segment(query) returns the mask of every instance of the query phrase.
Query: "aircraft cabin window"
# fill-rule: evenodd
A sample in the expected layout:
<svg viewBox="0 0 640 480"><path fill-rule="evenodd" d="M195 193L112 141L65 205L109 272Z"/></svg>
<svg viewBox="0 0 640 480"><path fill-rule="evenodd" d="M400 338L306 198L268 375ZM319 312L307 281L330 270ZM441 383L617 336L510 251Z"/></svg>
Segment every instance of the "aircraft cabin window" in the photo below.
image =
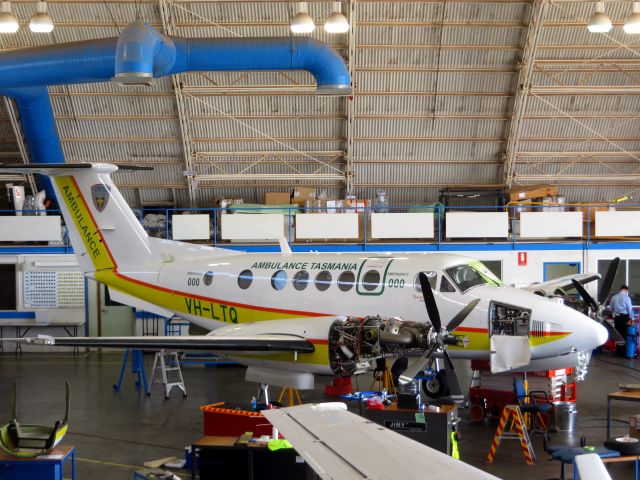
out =
<svg viewBox="0 0 640 480"><path fill-rule="evenodd" d="M308 272L304 270L300 270L294 274L292 282L294 289L298 291L302 291L308 287L310 276Z"/></svg>
<svg viewBox="0 0 640 480"><path fill-rule="evenodd" d="M272 287L276 290L282 290L285 286L287 282L287 273L283 270L278 270L272 275L271 282Z"/></svg>
<svg viewBox="0 0 640 480"><path fill-rule="evenodd" d="M213 272L209 271L205 273L203 277L203 282L205 286L210 286L212 283L214 275Z"/></svg>
<svg viewBox="0 0 640 480"><path fill-rule="evenodd" d="M440 292L449 293L455 293L456 291L452 284L449 281L445 276L442 276L440 287Z"/></svg>
<svg viewBox="0 0 640 480"><path fill-rule="evenodd" d="M432 271L426 271L422 273L426 274L430 285L433 290L437 289L436 288L437 277L437 273ZM417 274L414 279L414 286L416 290L416 291L421 292L422 290L419 278L419 274Z"/></svg>
<svg viewBox="0 0 640 480"><path fill-rule="evenodd" d="M328 271L324 270L319 273L318 274L315 279L315 284L316 288L320 291L326 291L330 287L332 279L332 274Z"/></svg>
<svg viewBox="0 0 640 480"><path fill-rule="evenodd" d="M352 289L355 283L355 274L351 271L344 271L339 275L337 282L338 287L341 291L346 292Z"/></svg>
<svg viewBox="0 0 640 480"><path fill-rule="evenodd" d="M380 273L376 270L368 270L362 278L362 284L363 288L367 291L372 291L376 290L379 286L381 279Z"/></svg>
<svg viewBox="0 0 640 480"><path fill-rule="evenodd" d="M237 282L238 282L238 286L242 289L247 289L251 286L253 279L253 275L252 271L247 269L243 271L239 274Z"/></svg>

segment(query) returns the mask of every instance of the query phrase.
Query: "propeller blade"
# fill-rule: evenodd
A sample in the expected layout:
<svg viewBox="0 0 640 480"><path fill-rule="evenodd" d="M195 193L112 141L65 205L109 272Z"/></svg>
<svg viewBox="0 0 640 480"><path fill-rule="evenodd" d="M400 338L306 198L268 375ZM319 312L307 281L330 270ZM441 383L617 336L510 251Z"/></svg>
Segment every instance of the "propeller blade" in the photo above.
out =
<svg viewBox="0 0 640 480"><path fill-rule="evenodd" d="M572 283L575 288L578 292L580 296L590 307L593 312L598 312L598 304L593 297L589 294L581 283L574 279L571 279Z"/></svg>
<svg viewBox="0 0 640 480"><path fill-rule="evenodd" d="M625 338L613 327L605 320L602 323L608 331L609 332L609 336L616 344L621 343L625 343Z"/></svg>
<svg viewBox="0 0 640 480"><path fill-rule="evenodd" d="M450 397L456 401L464 401L464 396L462 393L455 369L448 353L445 349L443 352L447 373L447 382L449 387L449 391Z"/></svg>
<svg viewBox="0 0 640 480"><path fill-rule="evenodd" d="M441 328L441 321L439 313L433 293L426 274L423 272L419 272L419 280L429 319L436 330L439 331Z"/></svg>
<svg viewBox="0 0 640 480"><path fill-rule="evenodd" d="M620 258L616 256L612 261L603 280L598 296L598 303L603 304L608 297L611 291L619 266L620 262Z"/></svg>
<svg viewBox="0 0 640 480"><path fill-rule="evenodd" d="M477 305L481 299L477 298L470 302L459 312L453 317L446 327L447 332L451 332L455 330L466 318Z"/></svg>
<svg viewBox="0 0 640 480"><path fill-rule="evenodd" d="M409 364L407 368L399 377L399 382L402 384L406 384L412 382L419 373L423 371L428 367L432 360L433 353L434 353L438 345L433 345L427 352L423 357L419 357Z"/></svg>

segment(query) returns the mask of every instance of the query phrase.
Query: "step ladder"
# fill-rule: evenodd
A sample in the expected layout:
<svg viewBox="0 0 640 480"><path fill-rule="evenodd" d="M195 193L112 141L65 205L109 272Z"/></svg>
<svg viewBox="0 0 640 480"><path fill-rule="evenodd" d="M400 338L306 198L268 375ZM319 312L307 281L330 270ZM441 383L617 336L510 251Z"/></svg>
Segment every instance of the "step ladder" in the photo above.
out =
<svg viewBox="0 0 640 480"><path fill-rule="evenodd" d="M526 428L522 413L518 405L506 405L503 409L499 424L494 437L487 459L486 463L492 463L494 459L497 449L502 440L519 440L525 460L528 465L532 465L536 458L530 438ZM515 428L515 432L509 428L505 428L511 422L510 427Z"/></svg>
<svg viewBox="0 0 640 480"><path fill-rule="evenodd" d="M183 392L183 398L187 396L178 356L178 352L168 352L161 350L156 352L150 380L146 393L150 395L152 385L153 387L156 372L159 368L162 376L161 382L163 386L165 399L168 399L172 388L177 387Z"/></svg>

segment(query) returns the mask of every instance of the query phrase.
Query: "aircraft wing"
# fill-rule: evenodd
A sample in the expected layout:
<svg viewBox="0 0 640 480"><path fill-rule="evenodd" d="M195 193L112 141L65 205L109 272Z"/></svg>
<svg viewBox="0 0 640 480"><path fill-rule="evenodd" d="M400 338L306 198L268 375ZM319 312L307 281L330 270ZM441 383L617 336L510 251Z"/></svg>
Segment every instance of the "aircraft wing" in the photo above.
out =
<svg viewBox="0 0 640 480"><path fill-rule="evenodd" d="M434 480L465 479L499 480L494 476L347 411L345 403L322 403L318 404L307 404L293 407L262 411L265 416L285 437L323 480L354 480L358 479L387 480L398 479L415 480L427 478Z"/></svg>
<svg viewBox="0 0 640 480"><path fill-rule="evenodd" d="M571 280L575 280L584 285L601 278L601 274L587 273L575 274L561 277L548 281L540 283L534 283L520 288L531 292L542 291L548 296L553 295L556 289L568 290L574 288Z"/></svg>
<svg viewBox="0 0 640 480"><path fill-rule="evenodd" d="M313 344L302 337L286 334L225 335L211 335L183 336L133 336L111 337L53 337L46 335L3 340L31 344L82 347L125 348L157 350L163 349L176 351L189 350L195 350L229 352L235 351L250 352L286 352L311 353L315 350Z"/></svg>

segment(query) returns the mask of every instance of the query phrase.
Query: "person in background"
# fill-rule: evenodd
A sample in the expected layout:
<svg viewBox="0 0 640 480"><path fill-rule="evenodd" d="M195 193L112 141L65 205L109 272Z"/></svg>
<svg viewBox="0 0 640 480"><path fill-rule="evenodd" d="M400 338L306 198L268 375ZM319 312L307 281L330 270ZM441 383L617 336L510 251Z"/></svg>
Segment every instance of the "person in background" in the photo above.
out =
<svg viewBox="0 0 640 480"><path fill-rule="evenodd" d="M621 285L618 293L611 298L609 305L613 312L614 324L615 328L626 341L627 326L632 325L634 314L631 299L630 299L627 285ZM620 354L625 355L625 345L617 347L617 353Z"/></svg>

